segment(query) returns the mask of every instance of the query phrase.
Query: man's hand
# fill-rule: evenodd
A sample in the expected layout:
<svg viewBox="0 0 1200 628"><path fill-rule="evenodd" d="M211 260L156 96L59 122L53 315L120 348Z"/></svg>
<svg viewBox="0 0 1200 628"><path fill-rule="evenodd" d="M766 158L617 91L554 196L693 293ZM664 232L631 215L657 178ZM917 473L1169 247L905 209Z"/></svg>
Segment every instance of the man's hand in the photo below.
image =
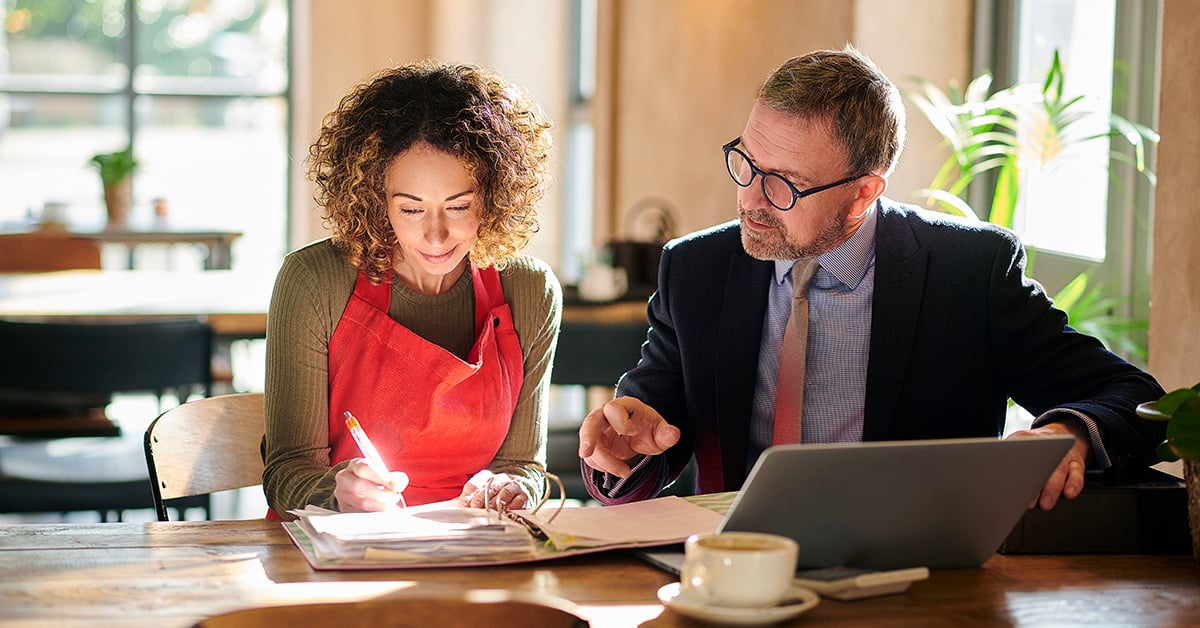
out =
<svg viewBox="0 0 1200 628"><path fill-rule="evenodd" d="M680 435L679 429L671 425L655 410L636 398L626 396L617 398L588 414L583 421L579 432L580 442L579 455L591 468L624 478L632 472L628 462L639 454L653 455L662 453L679 441Z"/></svg>
<svg viewBox="0 0 1200 628"><path fill-rule="evenodd" d="M1060 496L1071 500L1079 495L1084 485L1086 464L1091 451L1091 442L1086 429L1079 421L1069 419L1046 424L1037 428L1014 432L1009 438L1020 437L1054 435L1072 435L1077 440L1047 480L1040 493L1029 505L1030 510L1036 506L1046 511L1051 510L1057 503Z"/></svg>

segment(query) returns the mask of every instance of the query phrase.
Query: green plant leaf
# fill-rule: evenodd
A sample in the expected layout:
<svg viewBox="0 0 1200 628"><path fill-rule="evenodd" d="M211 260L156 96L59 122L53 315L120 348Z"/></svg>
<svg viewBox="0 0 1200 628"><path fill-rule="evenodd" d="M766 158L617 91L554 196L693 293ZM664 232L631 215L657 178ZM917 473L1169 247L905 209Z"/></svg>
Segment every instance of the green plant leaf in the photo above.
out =
<svg viewBox="0 0 1200 628"><path fill-rule="evenodd" d="M1008 228L1012 228L1019 192L1019 183L1015 157L1009 157L1001 166L999 171L989 219L993 223Z"/></svg>
<svg viewBox="0 0 1200 628"><path fill-rule="evenodd" d="M111 185L119 182L132 174L138 163L133 154L132 145L122 150L110 153L100 153L92 156L89 163L97 167L104 185Z"/></svg>
<svg viewBox="0 0 1200 628"><path fill-rule="evenodd" d="M1083 295L1086 293L1089 280L1089 272L1086 271L1079 274L1075 277L1057 293L1053 296L1053 300L1058 307L1069 313L1078 303Z"/></svg>
<svg viewBox="0 0 1200 628"><path fill-rule="evenodd" d="M1200 391L1194 388L1180 388L1167 393L1160 398L1156 405L1157 410L1162 413L1169 416L1173 416L1180 407L1187 401L1200 395Z"/></svg>
<svg viewBox="0 0 1200 628"><path fill-rule="evenodd" d="M1168 440L1163 440L1156 448L1156 453L1161 461L1170 462L1178 460L1181 458L1173 451Z"/></svg>
<svg viewBox="0 0 1200 628"><path fill-rule="evenodd" d="M1188 460L1200 460L1200 395L1194 394L1182 402L1172 413L1172 417L1167 427L1166 438L1171 450L1181 458Z"/></svg>

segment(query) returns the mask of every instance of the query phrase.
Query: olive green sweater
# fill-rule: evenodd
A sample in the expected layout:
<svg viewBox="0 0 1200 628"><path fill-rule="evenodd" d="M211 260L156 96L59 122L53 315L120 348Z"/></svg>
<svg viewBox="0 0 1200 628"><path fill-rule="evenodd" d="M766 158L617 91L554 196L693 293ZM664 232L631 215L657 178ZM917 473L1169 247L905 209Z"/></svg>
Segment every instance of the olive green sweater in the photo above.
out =
<svg viewBox="0 0 1200 628"><path fill-rule="evenodd" d="M265 402L266 419L264 489L269 506L282 517L291 518L285 511L310 504L334 509L335 473L347 463L331 466L328 429L329 413L328 346L354 288L357 272L327 238L306 246L287 255L277 277L268 314ZM535 258L524 256L513 259L500 275L504 296L510 307L523 355L524 380L508 433L488 470L515 475L535 501L543 495L549 378L561 318L562 290L549 265ZM393 282L389 316L423 338L464 359L474 343L474 294L470 272L465 274L443 294L425 295L409 290L400 282Z"/></svg>

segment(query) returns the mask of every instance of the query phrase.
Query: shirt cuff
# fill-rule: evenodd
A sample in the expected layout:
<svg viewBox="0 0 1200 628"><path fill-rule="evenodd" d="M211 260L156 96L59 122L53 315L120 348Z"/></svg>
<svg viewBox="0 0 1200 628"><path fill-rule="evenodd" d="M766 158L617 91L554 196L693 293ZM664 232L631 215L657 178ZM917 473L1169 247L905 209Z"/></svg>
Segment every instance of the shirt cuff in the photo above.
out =
<svg viewBox="0 0 1200 628"><path fill-rule="evenodd" d="M1102 441L1098 424L1095 420L1080 411L1070 408L1056 408L1043 413L1034 420L1031 427L1040 427L1062 418L1064 414L1069 415L1080 420L1084 425L1090 441L1093 456L1098 466L1103 469L1111 466L1111 461Z"/></svg>

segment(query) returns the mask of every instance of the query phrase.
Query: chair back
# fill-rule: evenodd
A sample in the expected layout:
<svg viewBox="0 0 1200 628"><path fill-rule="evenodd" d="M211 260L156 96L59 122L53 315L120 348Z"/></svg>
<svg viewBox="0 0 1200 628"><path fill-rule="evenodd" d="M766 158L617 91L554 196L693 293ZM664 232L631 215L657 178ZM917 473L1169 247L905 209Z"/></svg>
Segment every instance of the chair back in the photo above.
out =
<svg viewBox="0 0 1200 628"><path fill-rule="evenodd" d="M397 596L350 602L292 604L237 610L212 617L195 624L194 628L254 628L273 625L279 626L324 628L333 625L343 628L376 628L380 626L422 628L433 626L444 628L476 628L480 626L535 626L539 628L584 628L590 625L579 613L578 606L568 600L550 595L501 590L469 590L457 595L426 596L415 593L402 593Z"/></svg>
<svg viewBox="0 0 1200 628"><path fill-rule="evenodd" d="M96 510L106 522L109 512L116 511L119 519L123 510L153 507L144 466L140 463L141 429L123 435L119 426L104 414L113 394L149 391L160 397L168 391L177 391L181 401L200 386L208 396L211 388L212 332L204 322L195 318L130 322L37 322L0 320L0 433L44 437L49 440L25 438L0 441L0 513L59 513ZM97 436L92 438L61 439L71 436Z"/></svg>
<svg viewBox="0 0 1200 628"><path fill-rule="evenodd" d="M78 269L101 269L101 245L99 241L87 238L75 237L69 234L50 231L36 231L24 233L0 233L0 272L36 272Z"/></svg>
<svg viewBox="0 0 1200 628"><path fill-rule="evenodd" d="M55 393L109 394L124 392L156 392L188 385L202 385L208 395L211 387L212 332L205 322L197 318L124 322L39 322L0 320L0 347L5 347L0 362L0 388Z"/></svg>
<svg viewBox="0 0 1200 628"><path fill-rule="evenodd" d="M573 385L614 387L621 376L636 365L640 358L640 349L647 337L647 325L643 323L588 323L564 322L560 328L551 375L551 383L557 385Z"/></svg>
<svg viewBox="0 0 1200 628"><path fill-rule="evenodd" d="M150 424L145 434L144 447L155 507L160 521L169 521L164 500L205 494L261 484L264 465L260 448L264 432L263 393L242 393L217 396L189 402L165 411Z"/></svg>

